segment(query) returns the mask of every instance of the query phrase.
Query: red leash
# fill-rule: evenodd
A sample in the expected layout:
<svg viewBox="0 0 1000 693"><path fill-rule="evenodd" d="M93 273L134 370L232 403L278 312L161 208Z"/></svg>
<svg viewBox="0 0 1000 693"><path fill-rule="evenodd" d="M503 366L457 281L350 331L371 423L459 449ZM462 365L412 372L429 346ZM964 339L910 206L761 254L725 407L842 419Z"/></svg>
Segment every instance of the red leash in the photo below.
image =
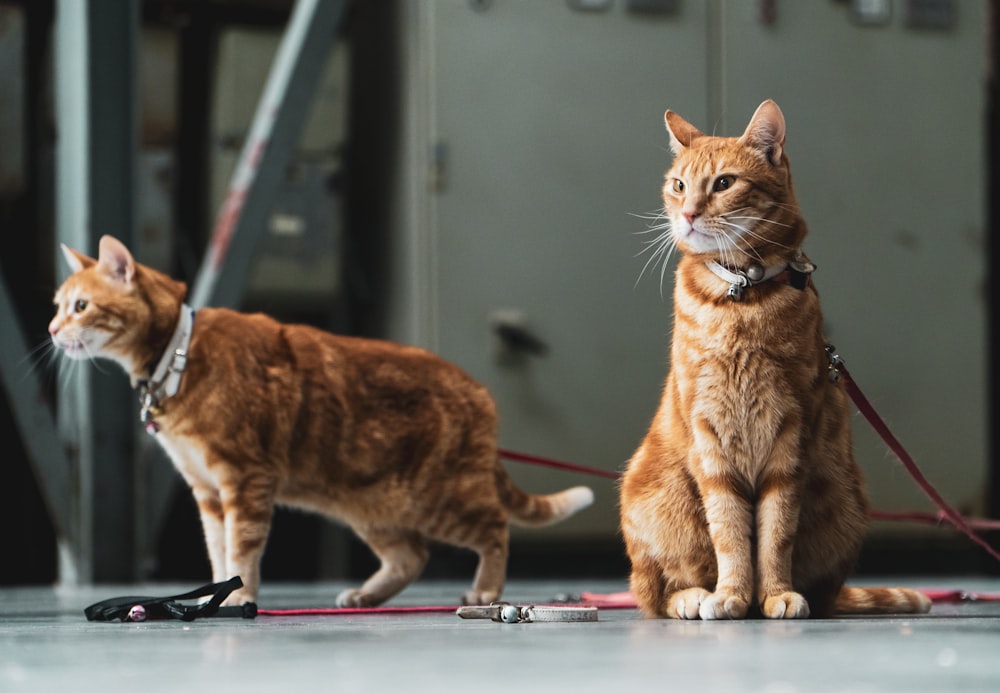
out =
<svg viewBox="0 0 1000 693"><path fill-rule="evenodd" d="M312 608L280 609L267 609L259 608L256 614L266 616L291 616L314 615L372 615L379 614L383 615L437 613L453 613L458 606L444 605L442 606L398 606L364 607Z"/></svg>
<svg viewBox="0 0 1000 693"><path fill-rule="evenodd" d="M905 512L873 511L869 513L872 519L886 521L915 522L940 526L944 522L949 521L943 510L935 513L927 512ZM1000 531L1000 520L977 518L963 518L970 528L980 531Z"/></svg>
<svg viewBox="0 0 1000 693"><path fill-rule="evenodd" d="M538 456L502 449L498 451L500 457L505 459L558 469L566 471L581 473L613 479L619 479L622 473L578 465Z"/></svg>
<svg viewBox="0 0 1000 693"><path fill-rule="evenodd" d="M1000 520L980 519L966 519L946 502L925 477L913 459L894 435L852 378L843 361L831 345L827 349L832 377L842 380L846 391L872 427L883 439L923 491L940 510L936 513L925 513L915 512L899 513L872 511L871 517L878 520L899 521L913 521L936 524L947 521L984 549L996 560L1000 562L1000 553L976 533L976 529L983 531L1000 531ZM622 473L584 466L504 449L499 449L499 456L505 459L612 479L619 479Z"/></svg>
<svg viewBox="0 0 1000 693"><path fill-rule="evenodd" d="M913 459L894 435L859 388L834 348L830 345L827 349L831 372L843 382L845 388L852 400L873 428L883 439L924 492L939 509L944 518L968 537L983 548L996 560L1000 562L1000 554L974 531L967 521L945 501L925 477Z"/></svg>

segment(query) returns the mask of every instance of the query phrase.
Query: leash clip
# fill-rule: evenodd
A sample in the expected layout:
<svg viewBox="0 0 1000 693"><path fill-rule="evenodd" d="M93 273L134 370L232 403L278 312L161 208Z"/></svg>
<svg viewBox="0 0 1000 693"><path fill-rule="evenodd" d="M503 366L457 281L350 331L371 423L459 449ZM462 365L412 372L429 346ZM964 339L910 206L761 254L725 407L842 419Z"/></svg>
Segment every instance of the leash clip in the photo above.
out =
<svg viewBox="0 0 1000 693"><path fill-rule="evenodd" d="M831 344L827 344L825 347L828 361L828 376L831 382L839 382L841 375L840 370L843 360L837 352L835 346Z"/></svg>
<svg viewBox="0 0 1000 693"><path fill-rule="evenodd" d="M506 602L494 602L489 605L481 606L462 606L457 609L456 615L464 619L488 619L495 622L513 624L543 622L586 622L598 620L598 608L591 606L537 606L533 605L523 606L514 605Z"/></svg>

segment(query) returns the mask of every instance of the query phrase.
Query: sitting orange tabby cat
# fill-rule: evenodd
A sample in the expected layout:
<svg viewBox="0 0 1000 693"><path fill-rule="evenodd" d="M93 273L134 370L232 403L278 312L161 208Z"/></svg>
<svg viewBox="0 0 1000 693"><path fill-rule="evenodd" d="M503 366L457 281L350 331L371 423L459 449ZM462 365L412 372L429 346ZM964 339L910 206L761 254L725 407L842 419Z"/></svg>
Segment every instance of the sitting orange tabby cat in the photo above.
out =
<svg viewBox="0 0 1000 693"><path fill-rule="evenodd" d="M664 209L671 227L668 241L683 251L676 274L671 365L658 411L645 438L629 462L621 488L621 524L632 565L631 588L645 615L690 619L732 619L759 612L767 618L799 618L844 613L927 612L931 602L915 590L846 588L842 585L856 561L867 526L867 503L861 471L853 458L848 401L843 387L829 377L818 294L809 277L814 267L800 250L808 229L798 210L785 151L785 121L776 103L762 102L741 138L708 137L670 110L664 115L675 159L663 186Z"/></svg>
<svg viewBox="0 0 1000 693"><path fill-rule="evenodd" d="M203 308L195 314L183 303L186 285L138 263L118 240L103 236L97 261L64 246L64 253L74 272L55 294L57 313L49 327L53 344L72 359L107 358L121 364L140 393L141 417L192 489L199 508L214 581L240 575L246 587L230 596L229 604L256 600L260 580L259 567L276 502L323 513L348 523L381 560L381 567L360 588L344 591L336 601L343 606L374 606L395 595L419 575L428 557L427 540L445 542L474 550L480 557L474 584L464 595L465 603L489 603L499 597L505 583L509 521L535 527L560 520L593 502L591 489L578 487L547 496L530 495L515 487L498 460L495 406L487 391L457 367L422 349L379 341L337 336L310 327L283 324L263 315L250 315L220 308Z"/></svg>

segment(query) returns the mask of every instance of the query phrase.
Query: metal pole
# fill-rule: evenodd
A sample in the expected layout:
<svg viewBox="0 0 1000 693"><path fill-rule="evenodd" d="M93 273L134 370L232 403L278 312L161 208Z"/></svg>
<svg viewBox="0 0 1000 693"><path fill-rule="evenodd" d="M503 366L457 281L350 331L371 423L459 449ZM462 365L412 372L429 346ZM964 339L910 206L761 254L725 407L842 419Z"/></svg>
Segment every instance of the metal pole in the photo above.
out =
<svg viewBox="0 0 1000 693"><path fill-rule="evenodd" d="M130 245L135 224L136 117L135 75L139 1L57 0L54 44L57 124L59 131L56 154L56 224L58 239L84 252L94 254L100 234L111 233ZM75 546L61 548L60 577L63 582L130 581L136 575L134 436L136 427L132 396L123 374L107 369L102 373L84 363L67 374L72 382L58 406L59 431L75 461L79 480L69 511L77 528ZM66 274L59 254L57 276Z"/></svg>
<svg viewBox="0 0 1000 693"><path fill-rule="evenodd" d="M191 292L191 303L196 308L208 305L237 307L245 288L246 279L256 248L267 230L267 222L277 191L292 157L317 87L346 4L346 0L298 0L273 63L226 197L218 215L207 252Z"/></svg>

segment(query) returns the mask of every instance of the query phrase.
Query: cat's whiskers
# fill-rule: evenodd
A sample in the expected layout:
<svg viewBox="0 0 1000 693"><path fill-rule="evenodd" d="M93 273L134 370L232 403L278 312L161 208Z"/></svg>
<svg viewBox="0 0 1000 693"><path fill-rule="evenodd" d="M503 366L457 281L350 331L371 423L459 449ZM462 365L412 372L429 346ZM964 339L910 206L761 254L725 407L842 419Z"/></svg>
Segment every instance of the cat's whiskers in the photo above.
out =
<svg viewBox="0 0 1000 693"><path fill-rule="evenodd" d="M59 358L56 364L57 381L59 392L64 395L70 392L74 389L75 377L76 373L80 367L82 362L77 361L65 358Z"/></svg>
<svg viewBox="0 0 1000 693"><path fill-rule="evenodd" d="M760 241L782 249L791 251L796 249L791 246L779 242L775 240L762 235L752 230L747 230L747 235L751 236Z"/></svg>
<svg viewBox="0 0 1000 693"><path fill-rule="evenodd" d="M662 297L666 269L673 254L676 249L676 240L671 229L667 228L661 234L651 241L646 241L646 247L636 255L638 256L651 251L636 281L635 286L640 282L648 269L654 268L660 263L660 293Z"/></svg>
<svg viewBox="0 0 1000 693"><path fill-rule="evenodd" d="M732 213L720 215L727 219L742 220L747 220L766 223L787 228L791 228L791 224L787 224L763 217L751 216L732 216Z"/></svg>
<svg viewBox="0 0 1000 693"><path fill-rule="evenodd" d="M746 225L733 222L720 218L720 223L728 227L734 228L738 230L737 236L738 240L745 241L748 248L753 250L753 244L749 241L747 237L753 238L763 243L769 244L785 250L794 250L791 247L765 236ZM754 254L758 260L762 260L761 255L754 248Z"/></svg>
<svg viewBox="0 0 1000 693"><path fill-rule="evenodd" d="M796 214L800 214L800 208L796 205L785 203L781 203L773 200L768 202L769 207L773 208L777 208L785 210L792 212Z"/></svg>
<svg viewBox="0 0 1000 693"><path fill-rule="evenodd" d="M16 366L17 369L26 368L24 379L26 378L42 365L45 360L52 360L56 355L54 351L55 347L50 338L37 345L25 354L18 362Z"/></svg>
<svg viewBox="0 0 1000 693"><path fill-rule="evenodd" d="M109 375L111 372L102 367L101 361L97 355L95 355L87 344L85 340L81 340L80 345L87 356L87 360L97 371L103 375Z"/></svg>
<svg viewBox="0 0 1000 693"><path fill-rule="evenodd" d="M725 262L734 268L740 264L736 259L735 253L738 252L763 264L764 261L761 255L745 237L745 235L755 236L752 232L740 225L725 221L721 221L722 226L720 229L721 234L725 237L728 242L728 246L724 249L726 251L724 256ZM733 232L728 227L736 228L737 232ZM746 247L741 247L741 241Z"/></svg>
<svg viewBox="0 0 1000 693"><path fill-rule="evenodd" d="M647 230L634 232L638 234L645 234L660 227L654 223L657 222L664 222L669 223L669 217L664 210L658 210L656 211L642 214L636 213L629 213L630 216L641 219L654 222Z"/></svg>
<svg viewBox="0 0 1000 693"><path fill-rule="evenodd" d="M673 234L673 228L672 219L663 211L646 215L633 214L632 216L658 222L649 225L645 230L636 232L637 235L659 232L657 236L643 241L645 247L635 256L638 257L648 252L649 256L644 264L634 286L636 288L648 269L654 268L660 263L660 294L663 298L663 287L666 269L677 246L677 241Z"/></svg>

